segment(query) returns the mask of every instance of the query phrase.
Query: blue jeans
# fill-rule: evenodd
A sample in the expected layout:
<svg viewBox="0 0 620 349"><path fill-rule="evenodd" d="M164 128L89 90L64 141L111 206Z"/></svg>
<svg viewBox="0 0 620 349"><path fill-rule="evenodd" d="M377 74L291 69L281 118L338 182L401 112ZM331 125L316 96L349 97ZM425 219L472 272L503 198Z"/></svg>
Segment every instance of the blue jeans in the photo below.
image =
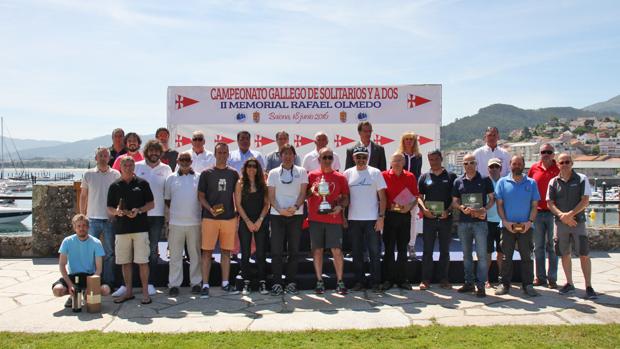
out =
<svg viewBox="0 0 620 349"><path fill-rule="evenodd" d="M554 227L554 217L552 213L548 211L539 211L536 217L534 227L534 250L536 266L536 276L541 282L557 281L558 259L554 249L553 237ZM545 257L547 257L549 261L549 265L548 274L546 271Z"/></svg>
<svg viewBox="0 0 620 349"><path fill-rule="evenodd" d="M164 216L148 216L149 230L148 232L150 245L149 266L150 270L149 277L151 282L154 282L153 278L159 255L158 254L158 244L163 231L164 223Z"/></svg>
<svg viewBox="0 0 620 349"><path fill-rule="evenodd" d="M486 222L460 222L458 226L458 235L461 242L463 251L464 275L465 283L472 284L475 282L478 287L484 288L484 285L487 280L487 240L488 228ZM473 258L472 253L474 240L475 242L477 259L476 278L474 278L473 265Z"/></svg>
<svg viewBox="0 0 620 349"><path fill-rule="evenodd" d="M106 219L97 219L89 218L89 229L88 234L100 240L103 246L106 255L103 257L102 274L102 280L104 284L108 284L112 287L114 286L115 254L115 234L112 223Z"/></svg>
<svg viewBox="0 0 620 349"><path fill-rule="evenodd" d="M377 220L351 220L349 223L348 233L352 244L353 260L356 282L364 283L364 252L367 248L370 260L370 267L371 285L378 285L381 281L381 261L380 257L381 249L381 234L373 229Z"/></svg>

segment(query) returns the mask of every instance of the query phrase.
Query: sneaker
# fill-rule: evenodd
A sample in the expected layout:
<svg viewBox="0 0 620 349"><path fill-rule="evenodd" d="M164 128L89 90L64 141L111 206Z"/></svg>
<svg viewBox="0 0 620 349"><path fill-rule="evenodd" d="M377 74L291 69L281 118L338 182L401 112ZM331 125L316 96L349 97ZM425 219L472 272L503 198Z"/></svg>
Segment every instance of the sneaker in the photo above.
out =
<svg viewBox="0 0 620 349"><path fill-rule="evenodd" d="M296 295L299 293L295 283L293 282L286 284L285 291L286 293L292 295Z"/></svg>
<svg viewBox="0 0 620 349"><path fill-rule="evenodd" d="M205 299L207 299L209 296L209 287L202 287L200 294L200 298Z"/></svg>
<svg viewBox="0 0 620 349"><path fill-rule="evenodd" d="M533 284L533 286L542 286L546 287L547 286L547 282L546 280L542 280L537 278L535 278Z"/></svg>
<svg viewBox="0 0 620 349"><path fill-rule="evenodd" d="M232 283L228 283L226 286L222 286L222 290L227 293L231 295L235 295L241 293L237 289Z"/></svg>
<svg viewBox="0 0 620 349"><path fill-rule="evenodd" d="M346 289L345 283L341 280L337 282L336 292L341 295L346 295L348 292L347 287Z"/></svg>
<svg viewBox="0 0 620 349"><path fill-rule="evenodd" d="M126 286L122 285L114 292L113 292L111 296L114 297L119 297L123 296L126 292L127 290Z"/></svg>
<svg viewBox="0 0 620 349"><path fill-rule="evenodd" d="M419 285L419 289L423 291L426 290L428 290L430 288L430 284L426 281L422 281Z"/></svg>
<svg viewBox="0 0 620 349"><path fill-rule="evenodd" d="M598 294L595 292L591 286L587 286L589 287L586 287L586 292L585 299L589 299L591 300L596 299L598 298Z"/></svg>
<svg viewBox="0 0 620 349"><path fill-rule="evenodd" d="M378 294L383 292L383 290L381 284L373 284L371 288L373 293L377 293Z"/></svg>
<svg viewBox="0 0 620 349"><path fill-rule="evenodd" d="M486 292L484 286L481 287L479 286L476 291L476 297L477 297L481 298L486 297Z"/></svg>
<svg viewBox="0 0 620 349"><path fill-rule="evenodd" d="M72 308L73 302L72 303L72 298L70 295L64 305L65 308Z"/></svg>
<svg viewBox="0 0 620 349"><path fill-rule="evenodd" d="M151 295L151 296L156 294L156 290L154 286L152 284L148 284L148 294Z"/></svg>
<svg viewBox="0 0 620 349"><path fill-rule="evenodd" d="M324 294L325 290L324 281L322 280L318 280L315 287L315 293L318 294Z"/></svg>
<svg viewBox="0 0 620 349"><path fill-rule="evenodd" d="M390 281L384 281L382 284L382 289L385 291L390 289L393 285L394 284Z"/></svg>
<svg viewBox="0 0 620 349"><path fill-rule="evenodd" d="M492 288L493 288L493 286L490 281L487 281L485 284L485 288L489 289Z"/></svg>
<svg viewBox="0 0 620 349"><path fill-rule="evenodd" d="M469 283L466 283L458 289L457 292L462 293L472 292L475 291L475 287L473 284Z"/></svg>
<svg viewBox="0 0 620 349"><path fill-rule="evenodd" d="M191 289L191 293L194 294L200 294L201 292L201 287L198 283L197 285L194 285Z"/></svg>
<svg viewBox="0 0 620 349"><path fill-rule="evenodd" d="M558 285L556 281L549 281L548 286L546 286L550 289L557 289L558 287Z"/></svg>
<svg viewBox="0 0 620 349"><path fill-rule="evenodd" d="M575 289L574 285L567 283L559 290L559 294L565 295L571 293L575 291Z"/></svg>
<svg viewBox="0 0 620 349"><path fill-rule="evenodd" d="M452 284L447 280L442 280L440 283L440 288L448 290L452 289Z"/></svg>
<svg viewBox="0 0 620 349"><path fill-rule="evenodd" d="M261 295L265 295L269 294L269 291L267 289L266 282L263 280L259 282L259 292Z"/></svg>
<svg viewBox="0 0 620 349"><path fill-rule="evenodd" d="M356 282L353 287L352 290L352 291L357 292L363 291L364 289L364 285L360 282Z"/></svg>
<svg viewBox="0 0 620 349"><path fill-rule="evenodd" d="M495 293L494 294L499 296L500 295L505 295L509 294L510 289L510 285L500 284L495 291Z"/></svg>
<svg viewBox="0 0 620 349"><path fill-rule="evenodd" d="M171 287L169 290L169 296L171 297L175 297L179 295L179 288L177 287Z"/></svg>
<svg viewBox="0 0 620 349"><path fill-rule="evenodd" d="M531 297L535 297L540 295L539 294L534 288L533 285L526 285L523 290L523 292L527 295Z"/></svg>
<svg viewBox="0 0 620 349"><path fill-rule="evenodd" d="M271 295L274 296L281 296L284 292L282 286L279 284L274 284L272 287L271 291Z"/></svg>
<svg viewBox="0 0 620 349"><path fill-rule="evenodd" d="M406 290L412 290L413 288L413 286L407 281L404 282L399 285L399 288Z"/></svg>
<svg viewBox="0 0 620 349"><path fill-rule="evenodd" d="M251 292L250 284L250 280L244 280L244 283L243 288L241 292L242 295L249 295Z"/></svg>

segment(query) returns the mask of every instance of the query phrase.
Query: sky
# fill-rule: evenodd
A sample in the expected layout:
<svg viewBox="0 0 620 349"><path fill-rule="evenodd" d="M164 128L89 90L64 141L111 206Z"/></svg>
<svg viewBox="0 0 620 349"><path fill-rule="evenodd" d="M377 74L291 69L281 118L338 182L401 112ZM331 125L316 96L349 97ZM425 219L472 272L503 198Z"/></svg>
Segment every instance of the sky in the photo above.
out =
<svg viewBox="0 0 620 349"><path fill-rule="evenodd" d="M0 113L12 137L21 138L72 141L105 135L118 126L147 135L166 123L166 86L201 85L387 85L432 83L443 85L443 124L474 113L491 103L507 103L526 109L559 106L582 107L620 95L620 1L610 1L347 1L244 1L176 1L0 0Z"/></svg>

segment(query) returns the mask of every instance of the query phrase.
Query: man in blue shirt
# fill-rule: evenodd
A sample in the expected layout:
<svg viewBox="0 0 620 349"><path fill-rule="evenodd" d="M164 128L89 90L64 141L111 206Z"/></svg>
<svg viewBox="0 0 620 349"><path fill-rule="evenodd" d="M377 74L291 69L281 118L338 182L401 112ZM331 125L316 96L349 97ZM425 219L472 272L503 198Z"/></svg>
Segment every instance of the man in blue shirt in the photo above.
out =
<svg viewBox="0 0 620 349"><path fill-rule="evenodd" d="M239 173L241 173L241 169L246 160L250 158L255 158L260 163L262 168L266 168L265 160L263 154L259 151L250 149L251 143L251 135L249 131L242 130L237 133L237 139L238 149L230 152L228 160L228 165L235 169Z"/></svg>
<svg viewBox="0 0 620 349"><path fill-rule="evenodd" d="M533 264L532 260L533 244L532 225L537 213L537 204L540 199L540 195L535 181L523 174L524 166L524 158L520 155L514 155L510 162L511 173L498 181L495 191L498 213L502 220L501 246L505 256L502 271L502 283L498 286L495 295L504 295L509 293L513 269L513 257L515 246L518 242L518 248L521 258L521 267L522 289L525 294L532 297L538 295L533 286Z"/></svg>
<svg viewBox="0 0 620 349"><path fill-rule="evenodd" d="M97 275L101 275L102 265L102 258L105 254L102 244L97 238L93 237L88 234L89 222L87 216L83 214L76 214L72 220L74 234L65 238L62 242L59 251L60 255L59 260L59 266L62 277L52 285L53 294L57 297L61 297L65 295L72 295L75 291L75 287L73 281L73 276L77 274ZM109 295L110 289L108 285L101 284L101 295ZM69 297L64 307L72 307L72 298Z"/></svg>

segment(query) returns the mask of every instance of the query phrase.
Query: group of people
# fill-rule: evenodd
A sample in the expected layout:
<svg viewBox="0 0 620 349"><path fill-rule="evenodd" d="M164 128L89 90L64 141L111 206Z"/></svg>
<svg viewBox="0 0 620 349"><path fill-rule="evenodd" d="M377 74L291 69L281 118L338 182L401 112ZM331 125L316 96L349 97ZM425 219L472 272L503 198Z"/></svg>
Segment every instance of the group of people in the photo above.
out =
<svg viewBox="0 0 620 349"><path fill-rule="evenodd" d="M97 166L84 174L80 199L80 214L73 218L74 234L63 240L59 252L62 278L53 285L54 294L60 296L73 293L71 274L82 273L102 275L102 295L110 294L110 286L120 286L113 295L117 304L133 299L133 263L137 264L142 288L142 304L149 304L155 291L150 273L159 256L158 244L168 221L169 296L178 296L183 279L184 254L189 260L189 281L191 292L205 298L209 296L212 257L219 243L222 286L224 292L249 294L253 290L274 296L298 293L297 275L302 229L308 227L316 280L315 293L324 294L323 259L326 249L331 252L336 276L336 293L345 294L343 240L346 236L351 245L355 277L352 288L356 291L369 287L376 293L395 287L414 289L408 278L407 258L415 241L416 221L422 221L423 246L421 290L429 289L434 280L443 288L452 289L448 276L454 212L459 212L457 228L463 251L465 283L458 291L484 296L491 286L488 277L491 255L496 250L500 275L496 295L509 293L512 276L512 259L515 248L521 253L522 289L529 296L538 295L533 286L557 287L557 252L561 256L567 282L560 290L561 294L574 291L571 270L571 241L579 254L586 282L586 293L589 298L597 297L591 285L584 211L591 191L587 178L573 171L569 154L560 154L556 164L552 145L541 145L541 160L524 175L524 158L518 155L512 156L497 146L498 130L491 126L485 133L486 145L463 157L464 175L458 176L442 167L442 151L436 150L427 153L430 170L421 174L422 160L416 135L410 131L402 135L399 150L389 157L389 169L383 147L371 141L372 125L366 121L358 123L359 141L347 150L344 169L337 155L328 145L328 137L323 131L315 134L315 149L302 158L289 142L289 136L284 130L275 134L278 150L265 156L251 147L251 134L244 130L237 134L238 149L231 151L226 143L215 143L214 152L205 149L205 136L200 130L193 133L191 150L179 153L168 146L169 132L163 127L142 147L140 136L117 129L112 132L113 146L97 148L95 156ZM230 259L240 249L242 287L231 282ZM114 279L114 264L122 265L123 282ZM436 266L433 260L433 249L438 238L440 257ZM268 249L271 257L271 280L267 276L266 261ZM536 257L536 280L533 275L532 250ZM475 274L472 252L475 245L477 265ZM365 272L365 254L369 260L369 278Z"/></svg>

